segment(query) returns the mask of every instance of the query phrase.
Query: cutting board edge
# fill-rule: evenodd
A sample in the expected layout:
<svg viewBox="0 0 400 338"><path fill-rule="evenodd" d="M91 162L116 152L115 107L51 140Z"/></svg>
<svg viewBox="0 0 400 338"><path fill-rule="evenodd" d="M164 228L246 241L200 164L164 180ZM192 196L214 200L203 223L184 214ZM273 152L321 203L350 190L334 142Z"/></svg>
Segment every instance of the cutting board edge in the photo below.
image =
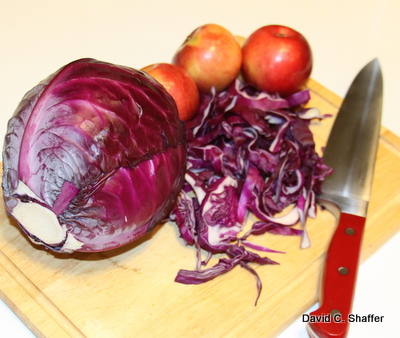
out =
<svg viewBox="0 0 400 338"><path fill-rule="evenodd" d="M317 81L311 78L307 82L307 87L314 93L312 94L322 98L326 101L339 108L343 102L343 98L333 92L325 87ZM389 129L384 126L381 126L380 136L380 140L383 142L395 152L400 156L400 138Z"/></svg>
<svg viewBox="0 0 400 338"><path fill-rule="evenodd" d="M11 284L14 289L18 289L18 292L13 293L13 297L3 289L4 283L0 285L0 297L4 302L14 313L32 332L36 337L47 337L52 336L47 327L52 328L51 331L54 331L54 327L57 327L57 337L70 337L72 332L75 337L84 337L83 333L77 328L39 288L9 259L0 249L0 271L3 270L2 278L4 278ZM35 314L39 311L43 312L41 319L46 318L47 320L37 323L35 319L23 310L28 308L30 309L34 308ZM53 322L50 325L46 324L47 321Z"/></svg>

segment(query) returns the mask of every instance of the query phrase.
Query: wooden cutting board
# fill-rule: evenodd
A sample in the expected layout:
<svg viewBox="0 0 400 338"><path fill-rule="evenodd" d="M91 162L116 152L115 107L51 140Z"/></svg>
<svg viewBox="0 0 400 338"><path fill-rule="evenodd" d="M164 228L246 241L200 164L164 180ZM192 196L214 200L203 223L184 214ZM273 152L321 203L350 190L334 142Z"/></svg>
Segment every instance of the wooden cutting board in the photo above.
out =
<svg viewBox="0 0 400 338"><path fill-rule="evenodd" d="M1 197L0 217L0 296L37 337L153 337L162 335L166 337L221 337L276 336L317 301L320 274L326 249L335 227L335 220L329 212L319 210L317 217L306 222L312 245L309 249L299 249L300 238L267 235L257 238L257 242L276 250L286 251L286 254L268 254L270 258L279 261L280 265L255 267L263 282L263 290L257 306L253 305L256 298L256 280L249 272L238 267L229 273L203 285L184 285L173 282L179 268L194 269L196 260L194 248L185 246L178 234L176 226L168 223L161 226L140 241L111 252L87 254L59 255L34 246L19 230L15 223L6 215ZM362 254L363 261L371 255L400 229L400 139L382 127L374 184ZM311 79L308 84L313 96L309 106L317 107L325 114L336 114L342 99ZM334 117L312 124L318 151L325 143Z"/></svg>

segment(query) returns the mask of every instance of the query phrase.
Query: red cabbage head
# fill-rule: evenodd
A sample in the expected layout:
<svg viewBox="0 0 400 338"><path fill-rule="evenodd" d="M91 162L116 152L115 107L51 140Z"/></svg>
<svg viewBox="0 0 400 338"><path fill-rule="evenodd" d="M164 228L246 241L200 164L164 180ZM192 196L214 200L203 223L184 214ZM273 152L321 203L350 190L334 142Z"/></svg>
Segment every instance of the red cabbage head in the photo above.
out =
<svg viewBox="0 0 400 338"><path fill-rule="evenodd" d="M162 86L142 71L98 61L93 59L80 59L63 67L37 85L24 96L9 122L3 149L3 194L7 211L19 224L32 241L55 251L65 252L82 251L88 252L109 250L130 243L150 231L167 217L183 185L186 163L187 150L184 125L179 119L175 102Z"/></svg>

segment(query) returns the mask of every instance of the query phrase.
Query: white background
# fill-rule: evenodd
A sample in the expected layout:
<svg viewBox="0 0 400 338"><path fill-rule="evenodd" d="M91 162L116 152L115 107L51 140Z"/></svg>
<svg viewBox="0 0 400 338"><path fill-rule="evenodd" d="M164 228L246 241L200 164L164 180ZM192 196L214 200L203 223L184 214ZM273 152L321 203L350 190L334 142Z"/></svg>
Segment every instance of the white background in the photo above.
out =
<svg viewBox="0 0 400 338"><path fill-rule="evenodd" d="M247 36L256 29L266 24L281 24L291 26L304 34L312 46L314 57L313 78L342 97L356 73L371 59L378 57L383 69L385 87L383 125L400 136L400 98L398 80L400 76L399 62L400 58L400 2L396 0L337 0L333 1L289 0L204 0L200 1L174 0L165 1L159 0L112 0L65 0L61 1L39 0L0 0L0 135L5 134L7 122L24 93L48 75L70 61L84 57L91 57L101 60L138 68L157 62L169 62L177 48L194 28L206 23L218 23L238 35ZM394 239L361 267L357 292L353 312L362 315L374 314L384 316L384 323L366 323L353 325L349 337L390 337L400 329L400 278L398 262L400 239L398 234ZM7 307L0 302L0 336L7 332L8 336L27 337L29 333ZM281 337L306 337L303 324L300 320L283 333ZM4 139L0 136L0 149Z"/></svg>

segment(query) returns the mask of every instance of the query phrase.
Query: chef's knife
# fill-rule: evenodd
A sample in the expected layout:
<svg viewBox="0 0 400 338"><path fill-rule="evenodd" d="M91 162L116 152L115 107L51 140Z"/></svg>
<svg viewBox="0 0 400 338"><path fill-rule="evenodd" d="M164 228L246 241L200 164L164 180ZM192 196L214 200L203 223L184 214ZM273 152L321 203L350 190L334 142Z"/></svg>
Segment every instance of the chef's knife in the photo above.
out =
<svg viewBox="0 0 400 338"><path fill-rule="evenodd" d="M321 295L318 309L309 315L307 329L310 337L343 337L347 335L352 305L367 209L370 196L380 128L383 88L382 74L378 60L374 59L363 68L355 78L348 91L334 123L323 155L324 163L334 169L333 173L326 178L322 186L322 193L319 197L320 202L333 212L339 221L327 252L321 287Z"/></svg>

